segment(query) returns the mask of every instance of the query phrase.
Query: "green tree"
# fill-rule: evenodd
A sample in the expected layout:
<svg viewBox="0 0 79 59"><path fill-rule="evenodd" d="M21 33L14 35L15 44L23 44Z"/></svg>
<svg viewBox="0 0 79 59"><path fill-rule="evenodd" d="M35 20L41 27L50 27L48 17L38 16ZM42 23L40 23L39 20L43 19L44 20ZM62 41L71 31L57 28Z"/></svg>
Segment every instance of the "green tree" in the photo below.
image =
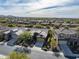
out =
<svg viewBox="0 0 79 59"><path fill-rule="evenodd" d="M7 59L31 59L26 55L28 54L16 52L12 52L11 55L10 53Z"/></svg>
<svg viewBox="0 0 79 59"><path fill-rule="evenodd" d="M24 42L29 43L28 41L30 41L32 36L30 31L25 31L19 36L18 40L18 44L19 42L26 43Z"/></svg>

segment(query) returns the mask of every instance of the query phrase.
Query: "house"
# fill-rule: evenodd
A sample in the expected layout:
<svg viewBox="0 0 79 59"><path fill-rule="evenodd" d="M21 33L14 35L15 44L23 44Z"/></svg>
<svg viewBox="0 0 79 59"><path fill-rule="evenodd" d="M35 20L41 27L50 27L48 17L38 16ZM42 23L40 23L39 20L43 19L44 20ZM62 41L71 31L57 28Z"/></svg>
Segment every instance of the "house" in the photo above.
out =
<svg viewBox="0 0 79 59"><path fill-rule="evenodd" d="M15 43L17 40L19 36L20 35L24 32L22 30L18 30L18 31L11 34L11 37L7 44L8 45L12 46L16 44Z"/></svg>
<svg viewBox="0 0 79 59"><path fill-rule="evenodd" d="M4 32L4 37L5 41L9 41L12 37L12 34L16 32L18 29L11 29L9 30Z"/></svg>
<svg viewBox="0 0 79 59"><path fill-rule="evenodd" d="M18 38L21 33L23 33L24 30L19 29L15 28L13 29L11 29L5 32L4 31L4 35L5 43L7 40L7 45L12 45L10 46L14 45Z"/></svg>
<svg viewBox="0 0 79 59"><path fill-rule="evenodd" d="M43 36L41 37L46 38L47 34L47 31L44 31L44 29L42 30L43 29L38 30L40 29L34 29L32 30L31 31L33 36L35 34L33 33L38 33L39 35L37 36Z"/></svg>
<svg viewBox="0 0 79 59"><path fill-rule="evenodd" d="M79 34L78 36L77 31L70 29L66 29L62 28L57 30L56 31L57 36L59 40L59 41L63 41L63 40L68 43L65 43L71 48L75 50L76 49L79 53Z"/></svg>
<svg viewBox="0 0 79 59"><path fill-rule="evenodd" d="M77 32L74 30L70 29L60 28L61 29L57 29L56 32L57 36L59 40L68 40L73 38L77 39L78 35L77 37Z"/></svg>

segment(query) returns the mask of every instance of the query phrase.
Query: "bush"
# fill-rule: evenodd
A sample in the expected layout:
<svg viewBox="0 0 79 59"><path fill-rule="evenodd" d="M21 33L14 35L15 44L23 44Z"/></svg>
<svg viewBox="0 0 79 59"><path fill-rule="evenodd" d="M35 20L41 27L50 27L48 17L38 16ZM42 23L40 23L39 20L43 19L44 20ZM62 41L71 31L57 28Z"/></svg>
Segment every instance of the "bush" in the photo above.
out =
<svg viewBox="0 0 79 59"><path fill-rule="evenodd" d="M34 26L32 25L25 25L25 27L32 28Z"/></svg>
<svg viewBox="0 0 79 59"><path fill-rule="evenodd" d="M12 24L8 24L8 27L16 27L16 25Z"/></svg>
<svg viewBox="0 0 79 59"><path fill-rule="evenodd" d="M23 31L25 32L21 34L18 39L17 43L21 43L26 42L30 40L31 40L31 38L32 36L30 31Z"/></svg>
<svg viewBox="0 0 79 59"><path fill-rule="evenodd" d="M4 20L0 20L0 23L6 23L6 20L2 19Z"/></svg>
<svg viewBox="0 0 79 59"><path fill-rule="evenodd" d="M13 52L8 56L8 58L6 59L30 59L25 53Z"/></svg>

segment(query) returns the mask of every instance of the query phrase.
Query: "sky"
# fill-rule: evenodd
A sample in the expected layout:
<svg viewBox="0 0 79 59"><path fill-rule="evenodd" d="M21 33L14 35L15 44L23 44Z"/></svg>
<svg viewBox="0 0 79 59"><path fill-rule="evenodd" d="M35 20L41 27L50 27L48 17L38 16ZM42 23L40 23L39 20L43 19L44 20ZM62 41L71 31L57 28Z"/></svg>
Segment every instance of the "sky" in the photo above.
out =
<svg viewBox="0 0 79 59"><path fill-rule="evenodd" d="M0 0L0 15L11 15L15 16L30 17L60 17L75 18L79 18L79 0Z"/></svg>

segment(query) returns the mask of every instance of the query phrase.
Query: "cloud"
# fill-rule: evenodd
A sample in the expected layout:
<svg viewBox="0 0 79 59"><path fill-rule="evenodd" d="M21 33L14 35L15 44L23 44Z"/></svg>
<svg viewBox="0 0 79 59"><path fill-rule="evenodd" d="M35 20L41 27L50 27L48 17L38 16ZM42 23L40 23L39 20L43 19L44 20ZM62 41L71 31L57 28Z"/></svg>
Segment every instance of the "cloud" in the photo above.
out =
<svg viewBox="0 0 79 59"><path fill-rule="evenodd" d="M79 6L71 6L67 7L57 8L52 8L47 10L43 10L35 12L33 12L30 14L26 14L26 16L39 17L67 17L78 18L79 16L79 11L78 13L79 9Z"/></svg>
<svg viewBox="0 0 79 59"><path fill-rule="evenodd" d="M61 17L70 16L68 17L73 16L71 17L75 16L75 17L79 15L78 13L79 7L79 0L0 0L0 14L3 15L1 14L5 15L9 15L22 16L37 16L35 17L40 16L41 17L42 16L46 17L44 16L48 17L46 16L51 17L55 17L55 16L59 17L60 16Z"/></svg>

